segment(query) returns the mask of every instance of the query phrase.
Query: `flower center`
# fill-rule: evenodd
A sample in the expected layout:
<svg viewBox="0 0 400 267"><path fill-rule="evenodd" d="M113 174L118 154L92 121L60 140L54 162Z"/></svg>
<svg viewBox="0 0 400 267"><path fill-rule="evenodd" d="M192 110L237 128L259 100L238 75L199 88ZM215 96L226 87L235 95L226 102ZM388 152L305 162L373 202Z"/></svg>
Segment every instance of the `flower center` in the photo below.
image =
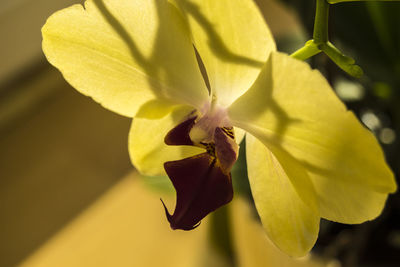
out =
<svg viewBox="0 0 400 267"><path fill-rule="evenodd" d="M165 138L165 143L168 145L188 145L201 147L206 149L207 153L218 166L225 174L229 173L237 159L238 155L238 146L235 140L234 130L228 118L226 109L220 107L213 102L204 106L202 113L205 115L195 116L198 115L194 112L189 115L187 119L178 125L169 132Z"/></svg>
<svg viewBox="0 0 400 267"><path fill-rule="evenodd" d="M203 113L204 115L199 118L195 123L193 127L190 131L189 135L194 144L198 145L204 143L210 143L214 141L215 132L217 128L225 128L229 129L233 127L232 126L227 115L226 109L220 107L213 102L213 103L205 105L207 106L203 109L207 111Z"/></svg>

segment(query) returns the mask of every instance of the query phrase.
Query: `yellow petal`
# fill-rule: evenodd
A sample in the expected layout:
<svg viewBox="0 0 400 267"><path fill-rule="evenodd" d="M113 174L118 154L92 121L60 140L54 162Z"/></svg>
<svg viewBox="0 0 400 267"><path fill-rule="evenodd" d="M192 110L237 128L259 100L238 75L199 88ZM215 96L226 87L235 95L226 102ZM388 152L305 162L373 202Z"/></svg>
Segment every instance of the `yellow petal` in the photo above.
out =
<svg viewBox="0 0 400 267"><path fill-rule="evenodd" d="M313 182L317 192L320 204L320 209L321 217L333 221L344 223L353 224L365 222L367 220L375 219L383 210L388 194L374 191L373 188L352 182L348 182L338 179L336 182L331 176L327 176L311 173L310 176Z"/></svg>
<svg viewBox="0 0 400 267"><path fill-rule="evenodd" d="M270 52L275 49L275 44L272 36L260 12L255 4L252 0L176 0L180 5L188 17L196 48L197 48L205 66L213 93L217 96L218 101L222 106L227 106L246 91L252 84L256 78L263 64L267 59Z"/></svg>
<svg viewBox="0 0 400 267"><path fill-rule="evenodd" d="M328 266L321 261L309 256L302 258L293 258L282 252L277 249L266 236L264 231L254 215L250 206L244 199L239 198L235 198L230 206L230 213L232 225L232 231L234 250L235 248L238 266L243 267L275 267L279 266L302 267L317 267Z"/></svg>
<svg viewBox="0 0 400 267"><path fill-rule="evenodd" d="M306 169L313 182L319 198L321 216L328 219L344 223L358 223L375 218L382 210L387 194L396 191L396 186L392 172L386 164L382 150L373 135L361 125L352 112L347 111L344 105L336 96L327 82L318 71L312 71L307 64L280 53L272 53L271 57L252 88L230 107L230 116L235 125L244 129L260 139L264 144L276 146L293 156Z"/></svg>
<svg viewBox="0 0 400 267"><path fill-rule="evenodd" d="M160 119L156 119L134 118L131 127L129 138L129 151L132 163L138 170L142 174L151 176L166 175L164 168L164 162L182 159L188 157L199 154L204 152L204 149L192 146L169 146L164 143L164 138L169 131L182 121L193 109L186 107L178 107L168 115Z"/></svg>
<svg viewBox="0 0 400 267"><path fill-rule="evenodd" d="M167 98L177 103L185 103L200 108L208 98L208 93L198 67L187 24L176 7L164 0L109 0L97 1L87 0L85 6L75 5L57 12L50 17L42 29L43 39L43 50L49 62L58 68L70 84L82 93L89 96L109 109L126 116L134 116L141 105L150 100Z"/></svg>
<svg viewBox="0 0 400 267"><path fill-rule="evenodd" d="M249 180L256 207L264 227L268 235L278 248L290 255L295 256L303 256L312 248L316 241L318 235L320 219L317 206L317 200L313 186L305 170L294 160L288 155L278 149L274 149L274 154L259 141L249 134L246 137L246 154Z"/></svg>

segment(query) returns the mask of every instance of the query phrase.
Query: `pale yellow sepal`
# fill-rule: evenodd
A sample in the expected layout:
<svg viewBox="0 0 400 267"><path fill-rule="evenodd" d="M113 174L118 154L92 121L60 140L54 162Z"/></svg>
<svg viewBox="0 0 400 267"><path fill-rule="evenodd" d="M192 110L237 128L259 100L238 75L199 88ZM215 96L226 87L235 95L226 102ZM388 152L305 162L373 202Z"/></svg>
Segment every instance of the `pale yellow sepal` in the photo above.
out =
<svg viewBox="0 0 400 267"><path fill-rule="evenodd" d="M164 139L167 133L186 118L193 109L187 106L185 107L177 107L174 111L160 119L133 118L129 136L129 153L133 164L141 174L151 176L166 175L164 168L164 163L168 161L178 160L205 152L205 150L198 147L190 146L169 146L164 143Z"/></svg>
<svg viewBox="0 0 400 267"><path fill-rule="evenodd" d="M294 160L288 155L279 150L275 150L275 155L264 145L250 134L246 134L246 153L248 173L251 189L255 204L266 232L276 246L286 253L292 256L304 256L309 252L315 243L318 236L320 216L319 215L317 198L311 181L304 169Z"/></svg>
<svg viewBox="0 0 400 267"><path fill-rule="evenodd" d="M188 18L192 33L195 45L204 63L207 72L211 87L212 93L216 95L219 103L223 106L228 106L238 97L244 93L253 83L270 52L276 49L274 40L256 4L251 0L174 0L179 4Z"/></svg>
<svg viewBox="0 0 400 267"><path fill-rule="evenodd" d="M244 130L240 129L241 128L234 127L235 140L238 145L240 145L240 144L243 140L245 136L245 134L246 134Z"/></svg>
<svg viewBox="0 0 400 267"><path fill-rule="evenodd" d="M135 118L136 118L159 119L167 115L172 112L173 109L177 107L172 101L168 101L167 99L153 99L143 104L139 109L136 114Z"/></svg>
<svg viewBox="0 0 400 267"><path fill-rule="evenodd" d="M252 209L248 202L240 197L236 197L230 205L230 213L232 229L232 236L234 248L236 252L236 261L238 266L243 267L309 267L336 266L334 265L328 265L324 262L311 255L300 258L294 258L289 256L276 248L266 235L261 225L257 219L256 211Z"/></svg>
<svg viewBox="0 0 400 267"><path fill-rule="evenodd" d="M156 98L167 98L176 103L184 103L199 108L208 100L208 93L198 67L188 27L181 14L176 7L165 0L111 0L97 1L87 0L85 6L75 5L57 12L50 17L42 29L43 39L43 50L49 62L59 69L70 84L83 94L90 96L105 107L113 111L126 116L134 116L142 104Z"/></svg>
<svg viewBox="0 0 400 267"><path fill-rule="evenodd" d="M230 107L229 114L235 126L241 127L258 138L266 145L276 146L294 157L307 171L313 183L318 196L321 217L344 223L358 223L375 218L382 211L387 194L396 191L396 186L392 172L386 164L382 150L375 138L356 118L352 112L347 111L343 103L338 99L325 79L318 71L314 71L305 63L291 58L284 54L274 52L252 88L248 91Z"/></svg>

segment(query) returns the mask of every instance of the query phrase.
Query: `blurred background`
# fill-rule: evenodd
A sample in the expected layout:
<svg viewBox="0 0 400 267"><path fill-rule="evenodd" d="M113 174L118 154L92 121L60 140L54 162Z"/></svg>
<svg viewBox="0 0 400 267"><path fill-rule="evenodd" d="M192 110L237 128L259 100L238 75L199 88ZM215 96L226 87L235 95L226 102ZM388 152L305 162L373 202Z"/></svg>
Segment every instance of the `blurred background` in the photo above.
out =
<svg viewBox="0 0 400 267"><path fill-rule="evenodd" d="M375 221L353 226L322 221L320 235L312 256L299 260L292 260L275 249L265 237L252 212L251 202L239 199L206 220L200 229L187 234L169 231L159 200L160 196L169 197L172 204L175 197L154 179L140 179L130 164L127 147L130 120L107 111L90 99L78 93L65 82L59 72L48 64L41 50L41 27L53 12L74 3L84 3L78 0L0 0L0 266L233 266L400 266L400 197L398 193L390 196L383 214ZM333 43L350 56L363 68L365 75L360 79L354 79L343 72L323 55L314 56L309 63L324 74L342 100L376 136L385 151L387 160L395 174L399 178L400 156L400 15L400 2L355 2L331 6L330 21L330 36ZM301 47L312 35L315 0L256 0L276 39L279 50L291 53ZM233 172L236 179L235 190L241 195L248 195L248 185L242 177L247 175L242 157ZM235 219L232 209L243 215Z"/></svg>

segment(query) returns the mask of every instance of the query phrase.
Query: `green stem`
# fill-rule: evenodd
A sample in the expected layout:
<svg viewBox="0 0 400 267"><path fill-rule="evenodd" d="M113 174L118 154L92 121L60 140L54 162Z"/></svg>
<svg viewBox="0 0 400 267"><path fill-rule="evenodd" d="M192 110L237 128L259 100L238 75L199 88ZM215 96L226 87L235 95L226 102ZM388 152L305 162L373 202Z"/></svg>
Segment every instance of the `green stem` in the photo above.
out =
<svg viewBox="0 0 400 267"><path fill-rule="evenodd" d="M354 59L351 58L346 56L331 43L327 42L328 43L321 44L320 48L334 63L347 73L357 78L359 78L363 75L363 71L362 70L359 66L354 64L355 63Z"/></svg>
<svg viewBox="0 0 400 267"><path fill-rule="evenodd" d="M322 51L318 48L318 47L313 40L309 40L304 46L293 53L292 52L291 57L301 60L303 60L303 61L317 54Z"/></svg>
<svg viewBox="0 0 400 267"><path fill-rule="evenodd" d="M362 1L366 2L371 1L377 2L381 1L379 2L385 2L383 1L389 2L400 1L400 0L328 0L328 3L333 4L347 2L351 2Z"/></svg>
<svg viewBox="0 0 400 267"><path fill-rule="evenodd" d="M342 69L349 74L353 76L358 78L362 76L363 72L361 68L358 65L357 66L352 58L346 56L340 51L331 43L329 42L328 33L328 29L329 9L330 3L340 1L347 1L345 0L316 0L316 11L314 24L313 39L309 41L301 48L294 52L291 56L292 57L300 60L304 60L313 56L317 54L322 51L334 62Z"/></svg>
<svg viewBox="0 0 400 267"><path fill-rule="evenodd" d="M329 5L327 1L328 0L317 0L316 5L316 12L314 26L313 38L315 43L318 44L326 43L328 40L328 27L329 9Z"/></svg>
<svg viewBox="0 0 400 267"><path fill-rule="evenodd" d="M210 233L210 238L213 249L219 253L227 263L230 263L229 266L232 266L234 257L233 258L234 250L232 240L231 226L230 219L230 212L231 212L230 208L231 204L220 208L212 213L210 220L210 226L211 224L209 235Z"/></svg>

